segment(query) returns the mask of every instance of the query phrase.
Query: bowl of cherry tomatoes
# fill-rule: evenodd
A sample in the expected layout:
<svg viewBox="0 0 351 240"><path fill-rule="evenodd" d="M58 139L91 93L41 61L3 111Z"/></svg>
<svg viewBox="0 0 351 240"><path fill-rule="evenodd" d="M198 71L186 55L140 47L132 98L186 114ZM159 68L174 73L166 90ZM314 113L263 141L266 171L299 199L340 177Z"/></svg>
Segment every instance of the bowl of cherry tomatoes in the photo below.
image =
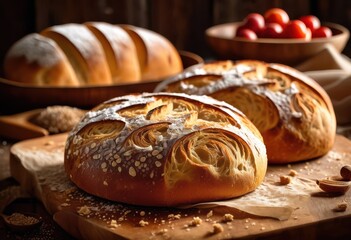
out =
<svg viewBox="0 0 351 240"><path fill-rule="evenodd" d="M223 59L232 59L236 60L243 59L252 59L286 64L289 65L296 65L323 50L327 44L334 46L337 51L342 52L349 38L350 33L346 28L338 24L332 23L321 23L319 19L313 15L302 16L297 19L290 19L289 15L283 9L277 8L268 9L264 14L254 13L250 13L240 22L225 23L208 28L205 33L207 41L209 45L218 58Z"/></svg>

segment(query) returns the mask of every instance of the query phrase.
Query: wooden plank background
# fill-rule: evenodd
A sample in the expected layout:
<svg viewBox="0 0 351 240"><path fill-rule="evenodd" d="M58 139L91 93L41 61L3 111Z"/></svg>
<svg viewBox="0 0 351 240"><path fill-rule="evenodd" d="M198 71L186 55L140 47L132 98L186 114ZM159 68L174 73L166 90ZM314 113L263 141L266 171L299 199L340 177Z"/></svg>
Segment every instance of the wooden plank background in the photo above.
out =
<svg viewBox="0 0 351 240"><path fill-rule="evenodd" d="M232 21L241 21L249 12L257 12L262 13L270 7L279 7L285 9L293 19L302 15L313 14L323 21L335 22L343 25L351 30L351 1L346 0L227 0L100 0L12 0L10 1L0 1L0 66L9 47L17 40L29 33L40 31L49 26L71 22L80 23L88 21L103 21L113 23L125 23L147 28L160 33L166 37L180 50L187 50L198 54L206 59L212 56L204 37L204 32L209 26ZM343 53L351 57L351 47L349 42Z"/></svg>

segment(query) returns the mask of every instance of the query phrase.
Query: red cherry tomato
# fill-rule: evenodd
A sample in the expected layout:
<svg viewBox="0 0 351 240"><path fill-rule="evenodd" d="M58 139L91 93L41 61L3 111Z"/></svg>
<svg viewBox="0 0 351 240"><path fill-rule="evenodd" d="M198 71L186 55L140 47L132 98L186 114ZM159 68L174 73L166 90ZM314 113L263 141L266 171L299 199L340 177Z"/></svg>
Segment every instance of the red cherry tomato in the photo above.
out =
<svg viewBox="0 0 351 240"><path fill-rule="evenodd" d="M319 28L320 26L320 21L316 16L312 15L305 15L307 16L303 16L298 19L300 20L305 24L307 28L311 29L311 31L315 31L314 30Z"/></svg>
<svg viewBox="0 0 351 240"><path fill-rule="evenodd" d="M312 33L311 29L307 28L306 29L306 35L305 39L307 40L311 40L312 38Z"/></svg>
<svg viewBox="0 0 351 240"><path fill-rule="evenodd" d="M239 25L236 30L235 35L239 34L237 33L244 29L246 29L248 28L244 25Z"/></svg>
<svg viewBox="0 0 351 240"><path fill-rule="evenodd" d="M283 33L283 37L286 38L292 38L305 39L309 37L309 31L308 31L306 26L302 21L298 20L292 20L286 25L284 30Z"/></svg>
<svg viewBox="0 0 351 240"><path fill-rule="evenodd" d="M249 40L255 40L257 39L257 35L256 34L253 30L245 28L240 29L236 34L236 37L241 37L245 38Z"/></svg>
<svg viewBox="0 0 351 240"><path fill-rule="evenodd" d="M282 9L278 8L272 8L268 10L264 13L265 24L272 23L277 23L283 27L288 23L290 19L288 14L287 13L287 12Z"/></svg>
<svg viewBox="0 0 351 240"><path fill-rule="evenodd" d="M331 29L325 26L321 26L321 27L313 31L312 32L312 38L327 38L332 36L332 32Z"/></svg>
<svg viewBox="0 0 351 240"><path fill-rule="evenodd" d="M256 33L263 29L265 25L265 21L262 15L257 13L251 13L246 16L243 22L243 25L247 28L255 32Z"/></svg>
<svg viewBox="0 0 351 240"><path fill-rule="evenodd" d="M268 23L262 31L262 32L259 36L263 38L280 38L283 31L283 28L277 23Z"/></svg>

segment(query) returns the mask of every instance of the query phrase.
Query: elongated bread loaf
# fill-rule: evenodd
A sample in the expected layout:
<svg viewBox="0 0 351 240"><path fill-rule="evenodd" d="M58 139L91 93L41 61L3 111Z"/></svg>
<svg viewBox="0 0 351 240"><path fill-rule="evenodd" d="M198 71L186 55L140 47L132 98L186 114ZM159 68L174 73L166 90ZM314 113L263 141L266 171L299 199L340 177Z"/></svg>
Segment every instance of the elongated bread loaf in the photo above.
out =
<svg viewBox="0 0 351 240"><path fill-rule="evenodd" d="M87 113L69 135L65 146L65 169L70 179L80 188L89 193L103 198L130 204L157 206L171 206L236 197L254 190L263 180L266 172L267 162L266 150L262 137L256 127L239 111L230 105L205 96L193 96L182 94L163 93L159 94L144 93L144 94L124 96L109 100Z"/></svg>
<svg viewBox="0 0 351 240"><path fill-rule="evenodd" d="M279 64L271 64L258 61L244 60L235 62L231 61L221 61L202 64L191 67L175 77L163 81L156 87L155 91L178 92L200 95L204 94L226 102L240 109L256 126L263 136L267 151L269 163L287 163L311 159L325 154L332 148L336 132L336 120L331 100L322 87L305 75L290 67Z"/></svg>
<svg viewBox="0 0 351 240"><path fill-rule="evenodd" d="M4 60L4 71L6 79L36 85L71 86L101 85L133 83L150 80L158 80L181 72L183 68L179 53L170 41L158 33L145 29L129 25L114 25L102 22L88 22L84 24L68 24L52 26L39 33L30 34L14 43L7 53Z"/></svg>

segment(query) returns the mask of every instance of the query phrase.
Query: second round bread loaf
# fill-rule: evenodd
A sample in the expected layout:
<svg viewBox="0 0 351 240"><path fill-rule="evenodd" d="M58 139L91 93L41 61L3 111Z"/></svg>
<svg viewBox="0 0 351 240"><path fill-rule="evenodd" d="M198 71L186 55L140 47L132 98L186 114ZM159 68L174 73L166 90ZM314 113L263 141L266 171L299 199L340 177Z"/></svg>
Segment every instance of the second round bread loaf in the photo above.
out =
<svg viewBox="0 0 351 240"><path fill-rule="evenodd" d="M241 61L218 61L201 64L191 67L180 74L161 83L156 87L155 92L163 91L168 92L179 92L200 95L209 95L218 100L224 101L240 109L255 125L261 131L267 150L269 163L288 163L312 159L326 154L333 146L336 133L336 120L334 110L330 99L325 90L312 79L291 67L284 65L251 60L243 60Z"/></svg>

